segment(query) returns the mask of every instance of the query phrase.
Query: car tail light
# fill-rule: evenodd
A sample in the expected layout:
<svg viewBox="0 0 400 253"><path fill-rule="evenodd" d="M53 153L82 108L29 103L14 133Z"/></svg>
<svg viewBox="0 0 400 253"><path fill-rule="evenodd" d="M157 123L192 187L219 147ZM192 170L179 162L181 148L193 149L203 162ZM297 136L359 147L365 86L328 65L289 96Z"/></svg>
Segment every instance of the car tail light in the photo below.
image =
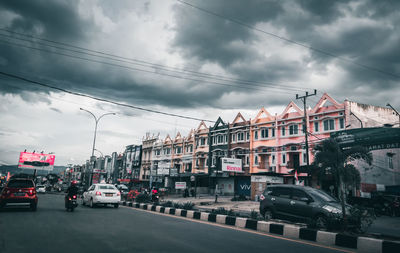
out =
<svg viewBox="0 0 400 253"><path fill-rule="evenodd" d="M75 195L73 195L73 199L76 199L78 197Z"/></svg>
<svg viewBox="0 0 400 253"><path fill-rule="evenodd" d="M96 194L96 195L101 196L101 192L97 191Z"/></svg>
<svg viewBox="0 0 400 253"><path fill-rule="evenodd" d="M36 194L36 190L32 189L29 189L28 191L28 195L31 196L35 195Z"/></svg>
<svg viewBox="0 0 400 253"><path fill-rule="evenodd" d="M262 201L266 198L265 197L262 193L260 196L260 201Z"/></svg>
<svg viewBox="0 0 400 253"><path fill-rule="evenodd" d="M122 194L119 192L117 192L117 196L120 196Z"/></svg>

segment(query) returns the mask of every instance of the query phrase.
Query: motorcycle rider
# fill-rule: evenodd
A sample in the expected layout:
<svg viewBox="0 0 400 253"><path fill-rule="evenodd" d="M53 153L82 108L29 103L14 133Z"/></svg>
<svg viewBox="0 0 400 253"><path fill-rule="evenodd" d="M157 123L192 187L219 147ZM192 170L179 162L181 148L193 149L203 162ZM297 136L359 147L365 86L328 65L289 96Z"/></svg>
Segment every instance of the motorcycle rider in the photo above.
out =
<svg viewBox="0 0 400 253"><path fill-rule="evenodd" d="M78 194L78 190L79 190L77 186L76 187L77 182L76 181L72 181L69 187L67 188L66 193L67 193L65 197L65 206L67 209L68 198Z"/></svg>

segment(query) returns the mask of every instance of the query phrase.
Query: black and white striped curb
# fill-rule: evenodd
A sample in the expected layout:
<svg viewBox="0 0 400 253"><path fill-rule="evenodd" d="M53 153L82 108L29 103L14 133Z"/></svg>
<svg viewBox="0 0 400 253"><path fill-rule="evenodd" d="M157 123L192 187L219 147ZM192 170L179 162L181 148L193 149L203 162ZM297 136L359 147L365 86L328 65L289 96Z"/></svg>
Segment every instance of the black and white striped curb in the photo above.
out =
<svg viewBox="0 0 400 253"><path fill-rule="evenodd" d="M299 239L316 242L323 245L330 246L337 246L355 249L359 252L374 253L385 253L400 252L400 242L390 241L372 238L354 236L338 233L322 231L292 225L266 221L259 221L247 218L243 218L197 211L191 210L178 209L170 207L165 207L157 205L149 204L126 202L122 202L123 205L161 213L184 217L238 227L282 236L291 239Z"/></svg>

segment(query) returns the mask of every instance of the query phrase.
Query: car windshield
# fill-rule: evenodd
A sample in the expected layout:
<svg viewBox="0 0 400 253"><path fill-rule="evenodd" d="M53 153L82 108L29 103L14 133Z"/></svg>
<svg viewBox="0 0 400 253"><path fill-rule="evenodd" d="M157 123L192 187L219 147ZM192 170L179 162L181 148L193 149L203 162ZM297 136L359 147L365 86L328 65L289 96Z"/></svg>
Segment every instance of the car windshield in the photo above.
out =
<svg viewBox="0 0 400 253"><path fill-rule="evenodd" d="M33 182L34 181L28 180L12 180L8 183L7 187L12 188L29 188L34 187Z"/></svg>
<svg viewBox="0 0 400 253"><path fill-rule="evenodd" d="M314 189L310 189L309 192L313 197L321 201L328 202L337 202L337 200L333 198L333 197L322 191Z"/></svg>
<svg viewBox="0 0 400 253"><path fill-rule="evenodd" d="M114 190L116 189L114 186L108 185L101 185L100 184L99 189L106 190L111 190L109 189Z"/></svg>

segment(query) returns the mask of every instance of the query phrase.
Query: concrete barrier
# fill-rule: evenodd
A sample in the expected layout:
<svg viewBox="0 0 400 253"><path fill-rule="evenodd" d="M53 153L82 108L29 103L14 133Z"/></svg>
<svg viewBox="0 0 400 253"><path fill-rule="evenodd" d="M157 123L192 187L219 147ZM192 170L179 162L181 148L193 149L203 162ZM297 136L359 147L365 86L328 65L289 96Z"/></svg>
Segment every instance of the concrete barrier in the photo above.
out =
<svg viewBox="0 0 400 253"><path fill-rule="evenodd" d="M186 217L189 218L193 218L194 214L194 211L188 210L187 213Z"/></svg>
<svg viewBox="0 0 400 253"><path fill-rule="evenodd" d="M357 248L357 249L359 252L372 253L381 253L382 251L382 240L371 238L362 237L358 237Z"/></svg>
<svg viewBox="0 0 400 253"><path fill-rule="evenodd" d="M156 211L159 212L160 212L162 206L156 206Z"/></svg>
<svg viewBox="0 0 400 253"><path fill-rule="evenodd" d="M176 209L175 214L177 216L181 216L181 213L182 209Z"/></svg>
<svg viewBox="0 0 400 253"><path fill-rule="evenodd" d="M201 212L200 219L206 221L208 221L209 213L203 212Z"/></svg>
<svg viewBox="0 0 400 253"><path fill-rule="evenodd" d="M291 225L285 225L284 227L283 236L287 238L296 239L300 238L299 237L299 235L300 227Z"/></svg>
<svg viewBox="0 0 400 253"><path fill-rule="evenodd" d="M218 214L216 217L216 222L221 224L225 224L226 219L227 215L222 215Z"/></svg>
<svg viewBox="0 0 400 253"><path fill-rule="evenodd" d="M171 208L170 207L166 207L164 211L165 214L170 214L170 210Z"/></svg>
<svg viewBox="0 0 400 253"><path fill-rule="evenodd" d="M260 231L269 233L270 230L270 226L271 222L263 221L258 221L257 224L257 230Z"/></svg>
<svg viewBox="0 0 400 253"><path fill-rule="evenodd" d="M317 242L326 245L330 246L334 246L335 244L336 237L337 233L322 231L317 231L316 243Z"/></svg>
<svg viewBox="0 0 400 253"><path fill-rule="evenodd" d="M237 227L244 228L246 227L246 224L247 218L241 218L237 217L236 220L235 226Z"/></svg>

